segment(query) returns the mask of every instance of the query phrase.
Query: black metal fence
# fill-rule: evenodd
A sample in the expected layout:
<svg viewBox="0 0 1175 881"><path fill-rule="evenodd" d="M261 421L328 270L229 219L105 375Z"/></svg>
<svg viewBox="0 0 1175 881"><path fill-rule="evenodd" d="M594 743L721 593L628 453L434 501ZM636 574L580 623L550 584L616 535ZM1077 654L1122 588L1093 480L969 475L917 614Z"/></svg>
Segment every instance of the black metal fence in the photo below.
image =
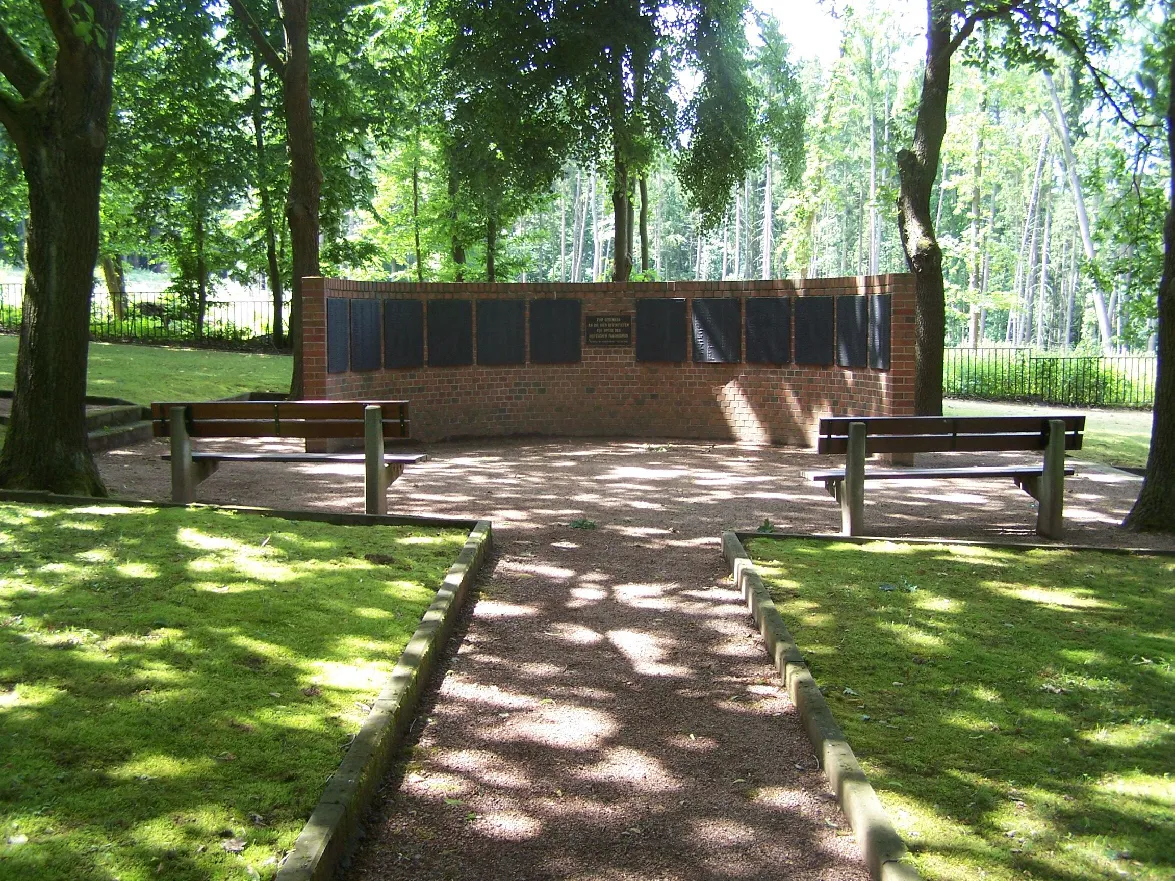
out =
<svg viewBox="0 0 1175 881"><path fill-rule="evenodd" d="M147 291L131 291L117 301L102 291L95 291L92 301L90 327L92 339L105 341L168 344L179 343L217 348L265 348L271 346L274 312L272 299L216 299L208 302L199 334L195 306L190 300L169 292ZM14 332L19 331L23 298L23 284L0 284L0 331ZM288 301L283 308L283 330L288 330Z"/></svg>
<svg viewBox="0 0 1175 881"><path fill-rule="evenodd" d="M947 348L944 354L944 394L948 397L1033 402L1053 405L1149 408L1153 406L1157 364L1154 356L1093 356L1037 352L1027 348Z"/></svg>

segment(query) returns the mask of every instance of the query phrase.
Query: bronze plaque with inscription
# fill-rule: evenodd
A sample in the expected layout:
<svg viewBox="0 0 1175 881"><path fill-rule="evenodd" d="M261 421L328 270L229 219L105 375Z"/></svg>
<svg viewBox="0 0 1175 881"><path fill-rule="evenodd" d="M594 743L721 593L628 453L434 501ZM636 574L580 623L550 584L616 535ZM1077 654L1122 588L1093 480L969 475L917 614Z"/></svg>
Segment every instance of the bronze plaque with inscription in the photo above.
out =
<svg viewBox="0 0 1175 881"><path fill-rule="evenodd" d="M586 315L586 346L632 346L632 314L616 314L604 315Z"/></svg>

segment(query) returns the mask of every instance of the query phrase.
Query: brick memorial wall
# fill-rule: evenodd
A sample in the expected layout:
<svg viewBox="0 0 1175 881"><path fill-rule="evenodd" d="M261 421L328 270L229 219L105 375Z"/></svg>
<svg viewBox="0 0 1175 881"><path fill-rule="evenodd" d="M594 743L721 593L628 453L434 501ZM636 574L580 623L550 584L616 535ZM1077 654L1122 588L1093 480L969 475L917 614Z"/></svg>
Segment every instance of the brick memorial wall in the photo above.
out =
<svg viewBox="0 0 1175 881"><path fill-rule="evenodd" d="M419 284L308 278L303 284L304 394L306 398L410 400L413 437L427 442L460 437L527 435L681 438L809 445L818 419L829 414L898 415L913 413L914 315L912 275L795 280L613 284Z"/></svg>

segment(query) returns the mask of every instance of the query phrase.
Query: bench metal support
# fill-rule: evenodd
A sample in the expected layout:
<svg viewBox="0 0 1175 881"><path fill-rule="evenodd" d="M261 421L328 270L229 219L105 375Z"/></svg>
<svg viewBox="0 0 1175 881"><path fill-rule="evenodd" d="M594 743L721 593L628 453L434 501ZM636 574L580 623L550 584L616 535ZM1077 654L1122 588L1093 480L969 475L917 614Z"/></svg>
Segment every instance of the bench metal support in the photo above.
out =
<svg viewBox="0 0 1175 881"><path fill-rule="evenodd" d="M1065 458L1065 426L1063 420L1050 420L1048 442L1044 456L1044 466L1035 492L1029 489L1030 494L1038 500L1038 511L1036 531L1039 535L1051 538L1060 538L1064 532L1063 513Z"/></svg>
<svg viewBox="0 0 1175 881"><path fill-rule="evenodd" d="M849 425L845 473L844 481L837 484L837 497L841 510L843 535L854 536L863 534L864 526L864 493L866 442L866 425L862 422L854 422Z"/></svg>
<svg viewBox="0 0 1175 881"><path fill-rule="evenodd" d="M192 445L187 426L185 407L173 407L169 413L171 459L172 501L187 504L195 501L195 487L217 470L218 463L214 460L193 461Z"/></svg>
<svg viewBox="0 0 1175 881"><path fill-rule="evenodd" d="M402 466L396 464L384 465L384 442L382 426L382 409L378 406L373 405L365 407L365 512L369 514L387 514L387 490L389 482L399 476ZM389 473L393 468L397 469L394 477Z"/></svg>

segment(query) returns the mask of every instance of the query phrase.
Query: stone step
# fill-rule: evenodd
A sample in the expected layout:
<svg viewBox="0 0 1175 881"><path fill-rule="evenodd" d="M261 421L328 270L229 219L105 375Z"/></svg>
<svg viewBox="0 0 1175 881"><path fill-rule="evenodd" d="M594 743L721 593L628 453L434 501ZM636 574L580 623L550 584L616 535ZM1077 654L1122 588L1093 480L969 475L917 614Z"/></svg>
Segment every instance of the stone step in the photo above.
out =
<svg viewBox="0 0 1175 881"><path fill-rule="evenodd" d="M88 445L91 452L95 453L107 450L125 447L144 442L151 439L153 435L151 422L147 420L140 420L132 423L125 423L102 427L90 430L88 437Z"/></svg>
<svg viewBox="0 0 1175 881"><path fill-rule="evenodd" d="M86 418L86 424L88 432L92 432L102 429L137 423L149 417L149 409L133 404L122 404L109 406L95 407L91 405L87 407Z"/></svg>

